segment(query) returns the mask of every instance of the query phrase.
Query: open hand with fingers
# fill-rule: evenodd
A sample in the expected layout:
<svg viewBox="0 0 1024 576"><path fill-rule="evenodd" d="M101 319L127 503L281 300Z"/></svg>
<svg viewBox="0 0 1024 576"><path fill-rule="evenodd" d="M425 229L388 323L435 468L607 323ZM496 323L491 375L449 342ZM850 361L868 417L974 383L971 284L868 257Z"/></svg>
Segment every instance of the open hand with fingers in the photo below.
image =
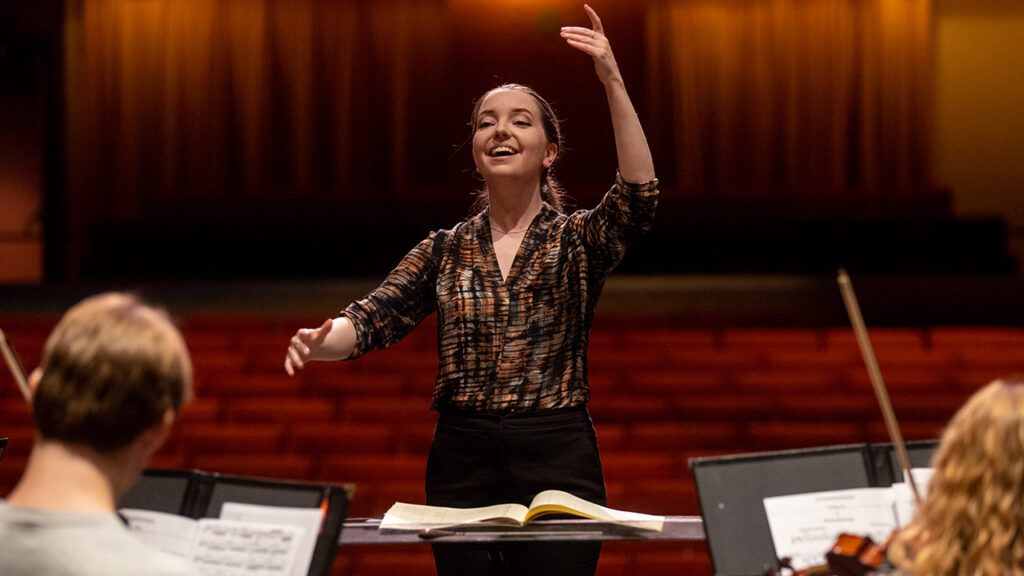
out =
<svg viewBox="0 0 1024 576"><path fill-rule="evenodd" d="M303 369L306 361L318 359L315 354L320 348L332 328L333 320L328 318L320 327L313 329L299 329L289 342L284 365L286 372L290 375L294 375L296 369Z"/></svg>
<svg viewBox="0 0 1024 576"><path fill-rule="evenodd" d="M613 54L610 43L605 35L602 23L596 12L588 5L584 3L584 8L591 22L592 28L573 26L562 27L560 33L569 45L589 55L594 59L596 72L600 80L605 83L620 78L619 69Z"/></svg>

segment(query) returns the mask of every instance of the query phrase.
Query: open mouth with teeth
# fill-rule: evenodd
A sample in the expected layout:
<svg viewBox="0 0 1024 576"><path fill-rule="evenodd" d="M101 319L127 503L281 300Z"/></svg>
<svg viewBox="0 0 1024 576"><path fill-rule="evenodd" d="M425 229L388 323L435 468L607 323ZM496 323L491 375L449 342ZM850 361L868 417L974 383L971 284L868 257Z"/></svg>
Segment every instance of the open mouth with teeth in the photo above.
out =
<svg viewBox="0 0 1024 576"><path fill-rule="evenodd" d="M508 146L498 146L490 151L489 155L492 157L504 157L511 156L518 153L517 151L512 148Z"/></svg>

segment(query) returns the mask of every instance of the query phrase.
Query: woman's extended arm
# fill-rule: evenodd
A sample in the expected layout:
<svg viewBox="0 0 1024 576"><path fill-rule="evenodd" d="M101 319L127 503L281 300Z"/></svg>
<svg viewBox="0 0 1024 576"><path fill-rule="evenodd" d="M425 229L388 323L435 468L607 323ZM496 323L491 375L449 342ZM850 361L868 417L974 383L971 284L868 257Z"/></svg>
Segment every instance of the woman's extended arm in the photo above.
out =
<svg viewBox="0 0 1024 576"><path fill-rule="evenodd" d="M342 360L356 358L371 349L384 348L401 339L419 324L421 320L436 310L437 244L439 233L432 234L414 247L388 275L382 284L365 297L352 303L336 318L327 320L320 327L300 329L290 339L284 365L285 370L292 375L310 360Z"/></svg>
<svg viewBox="0 0 1024 576"><path fill-rule="evenodd" d="M561 34L568 44L592 56L598 77L604 85L609 105L615 139L620 174L625 181L633 183L644 183L655 179L655 172L652 158L644 132L628 94L609 42L605 35L601 21L597 14L590 6L585 4L584 9L591 21L593 28L577 27L562 27Z"/></svg>

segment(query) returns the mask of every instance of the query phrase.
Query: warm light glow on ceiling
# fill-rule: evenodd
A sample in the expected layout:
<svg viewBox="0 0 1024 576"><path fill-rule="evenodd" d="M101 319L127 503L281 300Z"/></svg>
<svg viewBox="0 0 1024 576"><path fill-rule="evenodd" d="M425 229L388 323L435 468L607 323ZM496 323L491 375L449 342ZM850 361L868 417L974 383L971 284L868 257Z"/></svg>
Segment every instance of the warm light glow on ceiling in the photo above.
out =
<svg viewBox="0 0 1024 576"><path fill-rule="evenodd" d="M449 0L448 4L455 10L475 13L479 15L485 15L489 18L493 17L496 10L500 13L512 11L519 12L527 9L538 11L557 11L566 14L577 14L582 21L586 21L582 0L493 0L489 2L483 2L479 0Z"/></svg>
<svg viewBox="0 0 1024 576"><path fill-rule="evenodd" d="M467 7L473 7L479 10L489 10L497 6L507 6L544 8L556 8L577 7L582 12L582 8L583 2L576 0L571 1L567 0L493 0L489 2L482 2L479 0L450 0L450 5L459 5Z"/></svg>

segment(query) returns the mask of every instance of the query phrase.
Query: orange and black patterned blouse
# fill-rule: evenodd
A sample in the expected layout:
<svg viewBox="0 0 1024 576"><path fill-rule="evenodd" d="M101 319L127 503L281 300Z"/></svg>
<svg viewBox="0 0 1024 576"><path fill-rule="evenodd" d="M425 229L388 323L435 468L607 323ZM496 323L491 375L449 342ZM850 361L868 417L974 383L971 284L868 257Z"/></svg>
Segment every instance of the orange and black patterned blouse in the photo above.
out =
<svg viewBox="0 0 1024 576"><path fill-rule="evenodd" d="M437 311L439 366L431 408L439 411L447 408L504 414L583 405L588 401L587 348L594 311L607 274L619 263L632 239L651 227L658 198L657 180L637 185L625 183L620 176L596 208L563 215L545 203L527 231L507 277L503 281L494 252L486 210L460 223L452 230L433 233L411 250L378 288L341 311L356 327L357 343L350 359L397 342L429 314Z"/></svg>

